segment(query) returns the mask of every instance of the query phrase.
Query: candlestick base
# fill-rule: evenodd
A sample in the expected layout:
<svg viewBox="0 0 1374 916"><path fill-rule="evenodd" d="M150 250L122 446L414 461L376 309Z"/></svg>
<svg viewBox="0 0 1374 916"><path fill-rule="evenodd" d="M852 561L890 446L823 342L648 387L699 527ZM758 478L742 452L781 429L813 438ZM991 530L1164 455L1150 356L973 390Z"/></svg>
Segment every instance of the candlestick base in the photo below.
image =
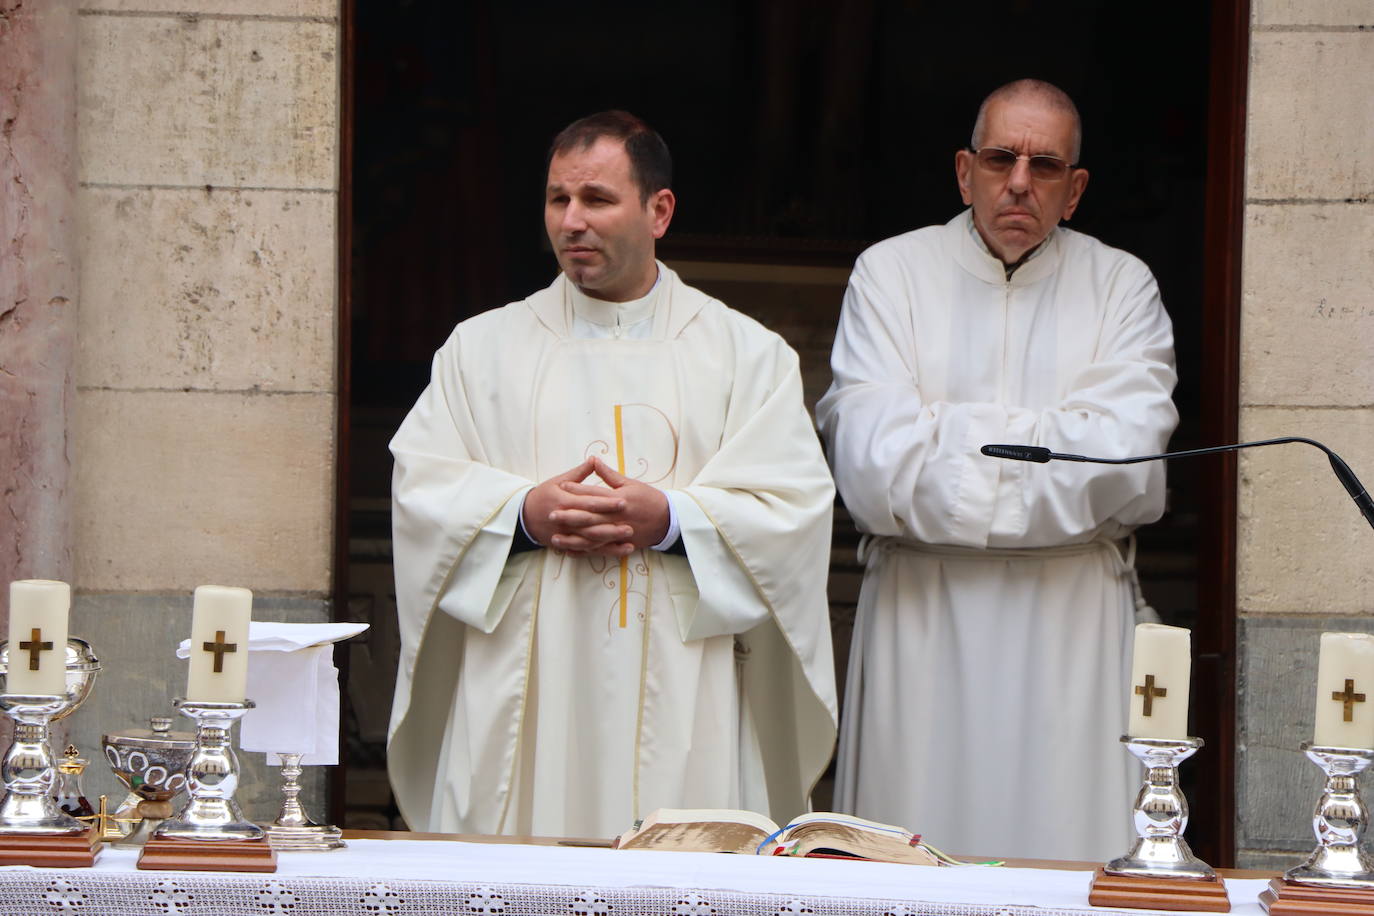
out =
<svg viewBox="0 0 1374 916"><path fill-rule="evenodd" d="M1282 879L1274 878L1258 898L1262 909L1271 916L1374 916L1374 890L1336 887L1319 887L1288 883Z"/></svg>
<svg viewBox="0 0 1374 916"><path fill-rule="evenodd" d="M303 755L299 753L277 753L281 760L281 767L283 802L278 817L267 829L268 840L274 848L283 851L324 851L346 847L341 830L331 825L321 825L314 822L299 801L300 786L298 781L302 771L300 761Z"/></svg>
<svg viewBox="0 0 1374 916"><path fill-rule="evenodd" d="M1274 878L1258 898L1262 909L1271 916L1374 916L1374 890L1337 887L1319 887L1288 883L1282 879Z"/></svg>
<svg viewBox="0 0 1374 916"><path fill-rule="evenodd" d="M64 835L0 835L0 866L22 865L40 868L81 868L93 866L102 849L102 835L98 827L92 826L81 833Z"/></svg>
<svg viewBox="0 0 1374 916"><path fill-rule="evenodd" d="M1171 739L1139 738L1124 735L1119 741L1146 766L1146 775L1135 802L1133 819L1138 838L1128 853L1105 864L1106 875L1179 879L1216 879L1215 870L1195 856L1182 836L1188 820L1187 801L1178 787L1177 765L1203 747L1203 740L1195 737Z"/></svg>
<svg viewBox="0 0 1374 916"><path fill-rule="evenodd" d="M192 839L171 838L155 835L147 841L136 867L141 870L224 871L271 873L277 870L276 853L265 839L247 840L220 840L207 843L203 837Z"/></svg>
<svg viewBox="0 0 1374 916"><path fill-rule="evenodd" d="M255 705L251 700L235 703L211 702L177 698L172 702L182 713L195 720L197 728L197 746L186 769L186 784L188 799L176 816L165 821L154 830L153 838L195 840L218 842L264 839L263 829L245 818L234 799L239 777L238 761L229 738L233 724Z"/></svg>
<svg viewBox="0 0 1374 916"><path fill-rule="evenodd" d="M1089 899L1091 906L1178 911L1230 912L1230 905L1227 891L1222 878L1184 878L1172 877L1158 878L1107 874L1103 868L1099 868L1091 884Z"/></svg>
<svg viewBox="0 0 1374 916"><path fill-rule="evenodd" d="M1327 780L1313 815L1313 828L1318 844L1305 863L1285 872L1287 883L1314 886L1374 889L1374 861L1360 847L1360 840L1369 821L1369 813L1359 793L1358 775L1374 762L1374 750L1330 747L1304 742L1300 749L1326 773Z"/></svg>
<svg viewBox="0 0 1374 916"><path fill-rule="evenodd" d="M7 792L0 804L0 835L63 836L84 833L86 829L79 821L60 810L52 794L56 777L49 742L50 722L69 705L66 696L0 694L0 710L15 722L14 739L0 766Z"/></svg>
<svg viewBox="0 0 1374 916"><path fill-rule="evenodd" d="M329 825L313 825L306 827L287 827L273 824L267 827L267 838L270 845L278 851L312 851L317 852L343 848L347 845L342 838L342 831L337 827Z"/></svg>

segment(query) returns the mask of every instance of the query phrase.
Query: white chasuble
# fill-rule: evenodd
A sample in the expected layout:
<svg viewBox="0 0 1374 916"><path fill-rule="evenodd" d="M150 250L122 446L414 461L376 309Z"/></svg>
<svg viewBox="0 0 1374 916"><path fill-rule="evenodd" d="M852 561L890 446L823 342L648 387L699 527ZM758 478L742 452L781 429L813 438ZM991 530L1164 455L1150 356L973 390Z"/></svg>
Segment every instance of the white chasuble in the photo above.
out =
<svg viewBox="0 0 1374 916"><path fill-rule="evenodd" d="M389 767L401 810L414 829L480 833L611 836L656 807L745 807L788 818L799 812L834 743L834 701L824 580L832 488L802 404L795 357L774 335L691 289L665 268L651 330L641 339L574 338L571 288L564 279L528 300L463 323L436 357L434 379L393 441L397 594L403 652L389 746ZM635 479L666 490L677 508L688 558L644 549L623 560L539 550L507 557L524 491L593 455Z"/></svg>
<svg viewBox="0 0 1374 916"><path fill-rule="evenodd" d="M515 808L528 812L531 822L512 824L517 832L547 835L552 824L539 822L538 811L576 806L586 812L614 812L612 823L632 823L637 814L633 802L647 786L651 795L672 784L690 796L722 798L739 807L747 793L767 805L755 734L750 729L741 754L733 636L722 635L682 645L669 589L668 566L686 563L682 558L641 550L622 560L551 553L539 603L545 612L538 622L533 668L536 678L527 695L523 744L534 749L532 772L520 774ZM536 479L548 479L593 454L626 475L663 489L676 487L680 395L669 343L649 340L565 340L552 348L541 371L548 380L578 379L577 384L541 384L536 395ZM638 806L640 814L670 803L650 799ZM567 690L562 684L583 680L590 689ZM567 753L584 746L590 753Z"/></svg>
<svg viewBox="0 0 1374 916"><path fill-rule="evenodd" d="M1027 464L984 457L978 450L986 443L1027 443L1064 452L1113 457L1162 452L1176 423L1171 325L1148 269L1136 259L1076 232L1058 228L1010 278L974 234L968 211L948 223L888 239L862 254L850 280L833 355L834 383L817 408L842 497L866 537L865 570L849 663L837 769L837 807L861 816L904 825L944 848L968 854L1105 861L1124 852L1131 837L1130 804L1139 786L1138 766L1117 742L1125 727L1134 603L1130 575L1116 542L1163 511L1164 463L1111 466L1065 463Z"/></svg>

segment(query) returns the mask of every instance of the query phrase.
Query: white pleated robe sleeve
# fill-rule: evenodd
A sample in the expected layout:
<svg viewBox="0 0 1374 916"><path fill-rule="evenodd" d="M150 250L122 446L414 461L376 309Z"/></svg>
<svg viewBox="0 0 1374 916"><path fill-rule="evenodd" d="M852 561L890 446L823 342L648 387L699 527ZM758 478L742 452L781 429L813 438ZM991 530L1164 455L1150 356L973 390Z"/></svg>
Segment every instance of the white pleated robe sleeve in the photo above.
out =
<svg viewBox="0 0 1374 916"><path fill-rule="evenodd" d="M832 358L833 385L816 410L830 447L837 485L847 507L867 533L964 546L1036 547L1085 541L1099 534L1114 536L1160 516L1164 498L1163 462L1116 466L1061 463L1030 465L982 456L980 446L992 443L1031 444L1057 451L1112 458L1163 451L1178 418L1170 396L1176 380L1172 354L1172 328L1153 277L1141 261L1061 229L1045 244L1054 246L1005 281L999 263L978 249L962 222L911 233L876 245L860 258L850 279ZM1031 343L989 344L987 324L1007 335L1032 334ZM989 367L987 361L1010 358L1023 346L1038 353L1021 366ZM1066 242L1073 250L1053 277L1035 276L1063 256ZM1036 313L1019 326L1016 312Z"/></svg>

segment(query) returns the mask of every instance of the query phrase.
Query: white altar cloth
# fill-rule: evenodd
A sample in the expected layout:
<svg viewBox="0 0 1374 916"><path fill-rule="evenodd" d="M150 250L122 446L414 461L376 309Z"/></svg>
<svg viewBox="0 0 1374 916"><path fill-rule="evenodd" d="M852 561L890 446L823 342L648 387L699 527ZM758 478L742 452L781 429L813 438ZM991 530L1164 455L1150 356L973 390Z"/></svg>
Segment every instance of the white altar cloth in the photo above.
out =
<svg viewBox="0 0 1374 916"><path fill-rule="evenodd" d="M684 916L889 914L895 916L1052 916L1086 913L1148 913L1089 907L1087 900L1091 872L1008 868L930 868L882 863L526 845L394 840L349 840L347 849L324 853L280 853L275 875L136 871L136 852L107 848L93 869L0 868L0 914L160 914L321 916L431 914L539 914L617 916L660 913ZM1257 898L1267 881L1235 878L1227 882L1235 916L1261 916Z"/></svg>

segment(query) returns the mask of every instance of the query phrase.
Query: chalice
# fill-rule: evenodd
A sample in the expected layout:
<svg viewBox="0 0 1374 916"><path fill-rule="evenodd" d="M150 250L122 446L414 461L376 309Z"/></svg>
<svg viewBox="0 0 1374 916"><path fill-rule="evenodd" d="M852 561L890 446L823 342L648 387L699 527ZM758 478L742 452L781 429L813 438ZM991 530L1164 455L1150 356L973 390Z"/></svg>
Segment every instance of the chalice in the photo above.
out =
<svg viewBox="0 0 1374 916"><path fill-rule="evenodd" d="M192 733L171 731L172 718L168 716L153 716L148 729L131 729L124 732L102 736L102 744L106 758L114 774L139 800L134 812L139 822L130 834L114 843L117 848L136 848L144 845L154 829L173 814L172 800L186 789L186 769L196 749L196 737Z"/></svg>

